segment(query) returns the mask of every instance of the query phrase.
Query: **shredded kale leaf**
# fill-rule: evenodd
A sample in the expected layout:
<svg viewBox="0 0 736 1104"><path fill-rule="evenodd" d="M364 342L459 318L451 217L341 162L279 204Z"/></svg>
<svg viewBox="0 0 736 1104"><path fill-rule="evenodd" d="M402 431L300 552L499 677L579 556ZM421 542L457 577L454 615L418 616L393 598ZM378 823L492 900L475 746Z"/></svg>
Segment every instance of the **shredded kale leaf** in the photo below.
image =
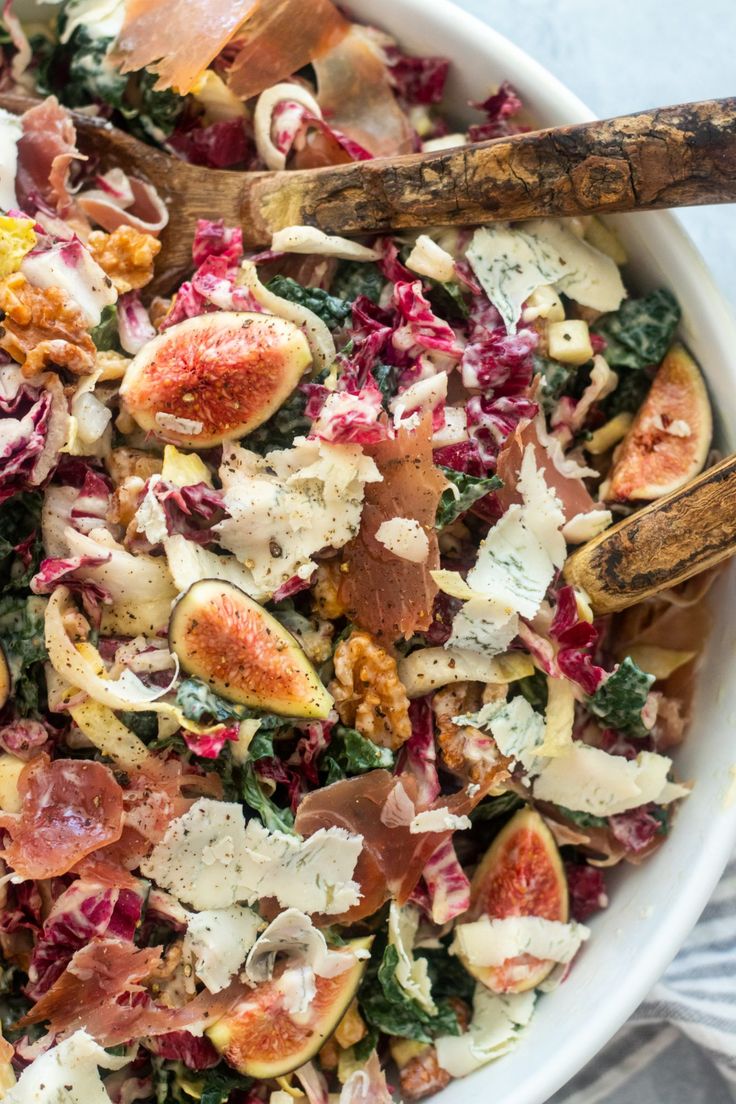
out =
<svg viewBox="0 0 736 1104"><path fill-rule="evenodd" d="M333 331L344 325L351 312L350 303L319 288L304 287L290 277L276 275L267 285L268 290L289 301L305 307L312 311Z"/></svg>
<svg viewBox="0 0 736 1104"><path fill-rule="evenodd" d="M447 997L458 997L471 1004L475 987L475 980L467 971L457 957L449 954L447 945L451 939L447 936L440 948L422 948L416 952L417 956L425 958L428 964L428 975L430 979L433 998L437 1001Z"/></svg>
<svg viewBox="0 0 736 1104"><path fill-rule="evenodd" d="M428 1013L401 988L395 977L399 959L397 949L389 943L385 949L380 964L374 974L370 967L358 997L364 1017L372 1027L389 1034L424 1042L430 1042L439 1035L460 1035L461 1031L456 1013L445 996L433 994L438 1011L433 1015Z"/></svg>
<svg viewBox="0 0 736 1104"><path fill-rule="evenodd" d="M147 745L158 741L158 714L154 711L121 711L116 714L121 722L143 741Z"/></svg>
<svg viewBox="0 0 736 1104"><path fill-rule="evenodd" d="M588 702L590 710L609 727L633 737L644 737L647 731L642 721L641 712L645 704L650 687L655 680L654 676L641 670L630 657L626 657L612 674L602 683Z"/></svg>
<svg viewBox="0 0 736 1104"><path fill-rule="evenodd" d="M388 410L389 406L389 401L396 395L398 388L398 379L399 371L395 366L382 364L378 364L373 368L371 373L382 395L382 402L384 409Z"/></svg>
<svg viewBox="0 0 736 1104"><path fill-rule="evenodd" d="M490 492L497 490L504 485L498 476L476 477L441 465L440 469L452 486L445 489L438 504L436 516L436 528L441 529L452 523L478 500Z"/></svg>
<svg viewBox="0 0 736 1104"><path fill-rule="evenodd" d="M47 658L44 636L44 619L46 600L35 596L26 597L9 593L0 599L0 635L11 672L15 709L20 716L37 715L45 702L45 684L42 664Z"/></svg>
<svg viewBox="0 0 736 1104"><path fill-rule="evenodd" d="M243 713L241 708L221 698L203 682L195 678L187 678L180 685L177 691L176 702L181 709L187 719L203 725L212 725L218 723L226 723L231 720L243 718Z"/></svg>
<svg viewBox="0 0 736 1104"><path fill-rule="evenodd" d="M327 748L321 757L320 768L327 771L326 785L347 777L365 773L374 769L381 768L392 770L394 765L394 756L390 749L379 747L352 728L338 725Z"/></svg>
<svg viewBox="0 0 736 1104"><path fill-rule="evenodd" d="M472 824L490 821L522 807L523 803L522 799L512 792L508 792L496 797L486 799L477 805L470 813Z"/></svg>
<svg viewBox="0 0 736 1104"><path fill-rule="evenodd" d="M298 387L279 409L269 420L245 437L243 443L249 449L263 455L270 451L292 447L295 438L307 434L311 427L311 421L304 412L308 398Z"/></svg>
<svg viewBox="0 0 736 1104"><path fill-rule="evenodd" d="M606 818L583 812L575 811L562 806L558 806L560 813L568 820L583 828L603 827L604 828L608 826L608 822Z"/></svg>
<svg viewBox="0 0 736 1104"><path fill-rule="evenodd" d="M42 502L42 495L32 492L18 494L7 500L0 507L0 592L26 590L43 557L43 547L40 529L40 518ZM15 552L15 548L33 535L33 538L28 547L29 563L25 563L23 558Z"/></svg>
<svg viewBox="0 0 736 1104"><path fill-rule="evenodd" d="M607 418L611 418L621 413L635 414L643 403L652 381L646 372L628 372L622 374L618 387L603 401L603 407Z"/></svg>
<svg viewBox="0 0 736 1104"><path fill-rule="evenodd" d="M331 283L331 294L350 303L361 295L366 297L377 304L386 281L377 265L370 263L350 261L342 261L339 265L336 274Z"/></svg>
<svg viewBox="0 0 736 1104"><path fill-rule="evenodd" d="M90 335L98 351L113 351L122 353L122 347L119 342L117 310L114 305L107 305L102 311L100 323L90 331Z"/></svg>
<svg viewBox="0 0 736 1104"><path fill-rule="evenodd" d="M243 770L242 783L242 797L244 801L253 811L257 813L266 828L271 831L278 831L294 834L294 817L291 811L277 806L265 793L258 780L254 766L252 762L247 762Z"/></svg>
<svg viewBox="0 0 736 1104"><path fill-rule="evenodd" d="M541 384L538 395L545 413L549 415L576 375L576 368L534 353L533 360L535 374L541 376Z"/></svg>
<svg viewBox="0 0 736 1104"><path fill-rule="evenodd" d="M592 327L593 331L603 337L607 343L604 354L610 366L617 369L624 368L640 371L657 364L663 359L672 341L681 317L680 307L671 292L666 289L659 289L641 299L625 299L618 311L604 316Z"/></svg>
<svg viewBox="0 0 736 1104"><path fill-rule="evenodd" d="M228 1067L224 1063L206 1071L203 1075L200 1104L226 1104L233 1092L247 1092L253 1084L253 1080Z"/></svg>
<svg viewBox="0 0 736 1104"><path fill-rule="evenodd" d="M429 285L428 299L435 313L441 317L455 321L466 319L469 315L469 306L468 301L460 285L456 282L442 282L429 278L424 279Z"/></svg>

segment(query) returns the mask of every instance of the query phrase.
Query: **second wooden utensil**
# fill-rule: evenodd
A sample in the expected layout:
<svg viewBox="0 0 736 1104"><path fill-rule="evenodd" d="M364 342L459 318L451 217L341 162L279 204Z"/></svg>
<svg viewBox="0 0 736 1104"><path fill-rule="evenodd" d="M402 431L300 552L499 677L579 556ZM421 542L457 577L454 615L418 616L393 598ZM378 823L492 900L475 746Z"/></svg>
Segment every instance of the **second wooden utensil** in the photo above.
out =
<svg viewBox="0 0 736 1104"><path fill-rule="evenodd" d="M599 615L616 612L683 581L736 554L736 456L731 456L702 473L689 483L630 516L581 547L566 562L563 573L567 581L583 589L590 599L594 612Z"/></svg>

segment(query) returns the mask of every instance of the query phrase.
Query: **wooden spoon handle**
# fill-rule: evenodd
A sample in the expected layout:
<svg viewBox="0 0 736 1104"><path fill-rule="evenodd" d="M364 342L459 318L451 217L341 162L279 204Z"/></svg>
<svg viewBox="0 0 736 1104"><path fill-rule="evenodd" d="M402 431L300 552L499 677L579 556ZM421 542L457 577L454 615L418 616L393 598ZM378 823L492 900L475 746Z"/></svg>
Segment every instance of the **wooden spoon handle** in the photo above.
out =
<svg viewBox="0 0 736 1104"><path fill-rule="evenodd" d="M476 225L500 220L642 210L736 201L736 97L652 110L618 118L544 130L438 152L357 163L323 169L253 176L244 185L241 222L252 245L268 242L273 231L295 224L311 224L329 233L352 234L440 225Z"/></svg>
<svg viewBox="0 0 736 1104"><path fill-rule="evenodd" d="M736 454L711 467L686 485L620 522L583 546L569 557L563 569L568 582L585 590L597 615L612 613L686 580L736 553L736 458Z"/></svg>

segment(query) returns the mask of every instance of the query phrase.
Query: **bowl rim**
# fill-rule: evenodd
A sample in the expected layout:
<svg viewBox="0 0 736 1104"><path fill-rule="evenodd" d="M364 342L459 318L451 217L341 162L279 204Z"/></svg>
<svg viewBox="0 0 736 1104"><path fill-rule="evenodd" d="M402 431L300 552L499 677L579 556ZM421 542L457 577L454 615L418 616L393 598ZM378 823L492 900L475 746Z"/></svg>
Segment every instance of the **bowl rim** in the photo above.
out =
<svg viewBox="0 0 736 1104"><path fill-rule="evenodd" d="M542 1104L586 1065L626 1022L668 967L699 918L722 875L736 845L736 800L729 809L724 807L708 837L708 847L702 863L692 867L680 881L677 893L677 908L670 908L656 929L647 933L649 956L645 971L622 973L618 989L599 1006L584 1036L568 1037L551 1058L539 1066L530 1062L526 1079L502 1099L504 1104ZM529 82L540 88L540 94L553 110L573 123L596 119L595 114L564 83L527 52L478 17L460 7L452 0L432 0L429 9L425 0L394 0L396 7L413 15L419 26L431 24L426 37L437 39L436 30L443 22L454 24L461 34L471 36L495 58L509 59L509 68L523 72ZM636 215L647 220L647 237L666 237L668 246L677 252L684 263L697 271L703 294L708 300L709 314L736 349L736 318L689 235L675 214L668 210ZM475 1093L481 1089L485 1070L493 1068L492 1062L463 1082L466 1087L463 1100L482 1099ZM444 1101L446 1089L438 1098Z"/></svg>

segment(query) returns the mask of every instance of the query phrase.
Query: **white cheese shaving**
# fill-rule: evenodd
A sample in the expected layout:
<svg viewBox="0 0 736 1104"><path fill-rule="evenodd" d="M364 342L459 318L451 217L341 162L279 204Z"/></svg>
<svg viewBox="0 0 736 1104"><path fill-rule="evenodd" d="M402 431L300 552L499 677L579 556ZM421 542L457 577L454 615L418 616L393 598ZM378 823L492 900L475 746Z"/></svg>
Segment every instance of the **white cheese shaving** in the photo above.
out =
<svg viewBox="0 0 736 1104"><path fill-rule="evenodd" d="M455 616L452 625L452 631L446 647L465 649L492 656L506 649L518 632L518 615L497 602L483 597L467 600Z"/></svg>
<svg viewBox="0 0 736 1104"><path fill-rule="evenodd" d="M577 514L562 527L562 534L567 544L580 544L592 539L611 525L613 520L611 511L604 509L594 509L584 513Z"/></svg>
<svg viewBox="0 0 736 1104"><path fill-rule="evenodd" d="M98 1067L109 1070L119 1070L131 1061L131 1055L114 1057L96 1043L86 1031L78 1030L68 1038L54 1046L38 1057L22 1072L16 1085L7 1090L3 1097L4 1104L110 1104L110 1098L100 1077Z"/></svg>
<svg viewBox="0 0 736 1104"><path fill-rule="evenodd" d="M312 922L308 916L297 908L288 908L272 921L254 943L247 958L243 979L253 986L272 979L277 960L287 959L290 966L310 968L317 976L328 978L338 976L354 966L359 956L349 950L332 950L328 948L324 935ZM368 957L369 951L361 952L360 957Z"/></svg>
<svg viewBox="0 0 736 1104"><path fill-rule="evenodd" d="M135 514L135 521L137 530L144 534L147 540L153 545L163 542L168 536L168 525L165 510L154 494L154 487L163 480L160 475L153 475L149 481L146 492Z"/></svg>
<svg viewBox="0 0 736 1104"><path fill-rule="evenodd" d="M294 574L307 579L315 568L312 556L325 547L340 548L357 533L360 523L365 483L378 481L382 478L372 458L364 455L360 446L297 438L293 448L273 451L262 457L237 446L225 446L220 471L225 505L231 517L215 527L220 543L232 552L252 573L255 584L262 593L269 595Z"/></svg>
<svg viewBox="0 0 736 1104"><path fill-rule="evenodd" d="M453 949L473 965L481 967L497 967L509 960L525 955L561 963L570 963L583 942L589 938L590 932L588 928L576 922L564 923L533 916L511 916L500 919L485 916L478 920L456 925Z"/></svg>
<svg viewBox="0 0 736 1104"><path fill-rule="evenodd" d="M308 966L287 967L275 982L274 989L280 996L280 1001L284 1008L291 1016L298 1017L308 1012L316 995L316 980L314 970Z"/></svg>
<svg viewBox="0 0 736 1104"><path fill-rule="evenodd" d="M425 233L418 236L414 246L406 260L406 267L420 275L445 283L455 280L455 261L451 254L444 249Z"/></svg>
<svg viewBox="0 0 736 1104"><path fill-rule="evenodd" d="M18 207L15 188L15 181L18 157L17 144L23 132L22 125L19 117L0 108L0 208L5 212Z"/></svg>
<svg viewBox="0 0 736 1104"><path fill-rule="evenodd" d="M189 916L183 947L184 960L193 960L196 974L210 992L217 993L224 989L243 964L253 944L262 921L252 909L237 905L227 908L202 911Z"/></svg>
<svg viewBox="0 0 736 1104"><path fill-rule="evenodd" d="M327 234L315 227L303 225L296 225L273 232L271 250L278 252L329 256L341 259L362 262L370 262L378 260L382 253L377 249L368 247L346 238Z"/></svg>
<svg viewBox="0 0 736 1104"><path fill-rule="evenodd" d="M239 857L241 890L249 903L273 895L282 906L300 908L310 913L340 914L359 902L361 894L360 887L352 878L363 844L363 837L339 828L320 829L306 840L279 832L268 832L258 820L253 819L248 823L245 834L245 849Z"/></svg>
<svg viewBox="0 0 736 1104"><path fill-rule="evenodd" d="M598 816L615 815L651 802L664 804L688 794L687 788L666 782L672 763L670 758L654 753L642 751L634 761L575 741L571 744L566 754L550 759L534 782L534 796L539 800L547 800L575 811Z"/></svg>
<svg viewBox="0 0 736 1104"><path fill-rule="evenodd" d="M185 814L170 823L163 837L155 846L150 856L141 863L141 872L181 900L198 910L230 908L241 896L240 860L246 848L244 812L239 804L200 798Z"/></svg>
<svg viewBox="0 0 736 1104"><path fill-rule="evenodd" d="M522 764L529 774L539 769L538 750L544 739L545 731L544 718L536 712L525 698L519 695L509 701L489 702L477 713L453 717L453 722L460 725L490 730L499 750L503 755Z"/></svg>
<svg viewBox="0 0 736 1104"><path fill-rule="evenodd" d="M381 523L375 534L375 539L389 551L398 557L414 563L425 563L429 554L429 540L426 532L415 518L395 517Z"/></svg>
<svg viewBox="0 0 736 1104"><path fill-rule="evenodd" d="M67 44L76 30L79 26L94 27L95 39L114 39L121 30L125 13L125 0L70 0L65 9L64 31L60 36L60 42Z"/></svg>
<svg viewBox="0 0 736 1104"><path fill-rule="evenodd" d="M427 832L439 832L470 829L471 825L469 817L450 813L446 806L433 809L429 809L415 815L409 823L410 834L419 834Z"/></svg>
<svg viewBox="0 0 736 1104"><path fill-rule="evenodd" d="M419 910L411 905L400 906L392 900L389 912L388 935L389 944L395 947L398 957L395 974L396 980L403 990L429 1014L434 1015L437 1009L431 994L431 982L429 977L427 960L422 957L414 958L413 950L420 919Z"/></svg>
<svg viewBox="0 0 736 1104"><path fill-rule="evenodd" d="M612 260L578 237L559 220L530 220L522 228L514 229L501 225L477 229L465 254L476 276L494 305L499 311L509 332L515 332L525 302L538 287L550 285L584 305L603 311L616 310L624 297L625 291L618 269Z"/></svg>
<svg viewBox="0 0 736 1104"><path fill-rule="evenodd" d="M473 1016L467 1032L460 1036L440 1036L435 1041L438 1064L454 1077L464 1077L506 1053L512 1048L518 1038L521 1028L529 1024L533 1013L536 998L534 990L517 994L496 995L478 983L475 990L473 1003L474 1009Z"/></svg>
<svg viewBox="0 0 736 1104"><path fill-rule="evenodd" d="M188 436L196 436L202 433L204 426L203 422L194 419L182 418L163 411L158 411L155 415L154 419L158 428L164 432L172 432Z"/></svg>

